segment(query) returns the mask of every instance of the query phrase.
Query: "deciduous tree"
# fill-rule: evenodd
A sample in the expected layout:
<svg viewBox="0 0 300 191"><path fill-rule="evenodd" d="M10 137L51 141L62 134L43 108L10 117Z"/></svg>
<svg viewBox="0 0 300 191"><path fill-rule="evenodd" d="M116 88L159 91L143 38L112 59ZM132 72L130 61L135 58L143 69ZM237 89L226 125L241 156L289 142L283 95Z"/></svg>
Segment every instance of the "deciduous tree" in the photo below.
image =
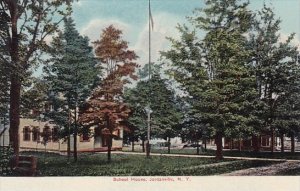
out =
<svg viewBox="0 0 300 191"><path fill-rule="evenodd" d="M105 77L98 87L95 88L86 105L83 107L80 122L87 126L96 126L101 129L102 134L107 138L108 152L108 161L111 162L111 156L112 140L114 136L114 132L122 127L125 128L124 123L129 116L131 111L127 104L123 101L123 93L124 85L130 83L130 79L134 79L138 78L134 74L137 65L135 62L137 56L134 51L128 50L128 43L122 39L122 31L111 25L103 30L99 41L94 42L95 48L95 53L99 60L105 71Z"/></svg>
<svg viewBox="0 0 300 191"><path fill-rule="evenodd" d="M131 89L126 92L125 100L129 103L133 111L132 115L130 116L129 120L134 126L138 128L138 134L143 142L147 135L147 115L145 109L149 105L152 111L151 116L151 137L162 138L167 140L168 146L168 152L170 152L170 145L171 147L170 139L176 137L179 129L178 126L182 117L182 115L177 104L175 93L166 79L162 79L159 72L160 72L158 65L152 65L151 79L146 80L148 77L148 65L145 65L145 67L139 71L141 79L137 84L136 87Z"/></svg>
<svg viewBox="0 0 300 191"><path fill-rule="evenodd" d="M253 64L256 76L256 81L258 94L258 98L263 102L266 107L263 108L261 117L264 122L263 124L266 128L261 127L261 132L271 134L271 150L273 153L274 149L276 130L274 122L276 115L278 109L283 102L280 100L287 100L291 94L293 83L298 80L297 72L299 67L296 63L297 51L296 47L291 44L291 40L294 38L294 34L290 34L285 42L281 42L280 25L281 21L277 19L272 9L264 5L263 9L257 13L258 15L253 25L253 29L250 34L250 46L252 50L252 54Z"/></svg>
<svg viewBox="0 0 300 191"><path fill-rule="evenodd" d="M70 4L71 0L58 0L54 1L48 0L0 0L1 14L1 37L3 40L4 46L8 54L0 54L1 63L5 63L9 66L10 76L9 75L10 89L10 104L9 108L10 126L9 133L10 131L10 140L13 146L15 154L18 156L19 150L19 139L18 134L20 118L20 96L22 84L25 77L28 76L28 73L33 66L38 64L40 53L44 51L47 46L45 42L46 37L54 33L58 28L59 24L66 15L70 12L70 8L65 6L66 2Z"/></svg>
<svg viewBox="0 0 300 191"><path fill-rule="evenodd" d="M248 65L250 52L246 49L246 40L245 33L248 32L251 25L251 13L247 10L248 3L241 3L237 1L227 0L212 0L206 2L206 8L196 11L196 16L190 19L195 28L192 32L185 26L177 27L181 33L181 40L170 39L173 45L171 50L161 54L168 59L173 67L169 72L180 84L183 90L190 96L189 103L197 113L198 117L203 124L207 124L213 131L217 147L216 158L222 159L222 138L227 136L232 137L238 137L253 130L251 124L255 117L249 112L254 106L253 101L256 96L254 75L251 71ZM204 33L204 38L200 40L197 34L200 32Z"/></svg>

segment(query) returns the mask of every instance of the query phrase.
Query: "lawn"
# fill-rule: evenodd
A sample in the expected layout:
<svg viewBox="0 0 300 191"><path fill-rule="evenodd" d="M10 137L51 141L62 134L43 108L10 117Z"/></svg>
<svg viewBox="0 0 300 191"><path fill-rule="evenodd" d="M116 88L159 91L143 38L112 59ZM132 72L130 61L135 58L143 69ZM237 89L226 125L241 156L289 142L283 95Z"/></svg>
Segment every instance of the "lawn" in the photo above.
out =
<svg viewBox="0 0 300 191"><path fill-rule="evenodd" d="M288 169L280 172L277 174L275 175L286 176L300 176L300 167L298 168L292 169Z"/></svg>
<svg viewBox="0 0 300 191"><path fill-rule="evenodd" d="M38 156L38 169L40 173L40 176L158 176L191 176L198 175L196 176L209 175L216 175L242 169L267 165L274 164L274 162L266 161L253 161L231 160L226 160L218 161L213 158L190 158L178 157L152 156L149 160L145 156L137 155L112 154L112 163L107 163L106 158L106 154L80 154L77 163L72 162L68 162L67 157L56 154L47 153L46 155L39 153L27 152L22 154Z"/></svg>
<svg viewBox="0 0 300 191"><path fill-rule="evenodd" d="M223 153L224 156L241 157L263 158L282 159L287 159L300 160L300 152L291 153L289 152L282 153L280 152L276 152L272 153L267 151L254 153L255 152L250 151L246 151L228 150L224 150ZM197 149L195 148L183 148L185 149L172 148L170 152L172 154L177 154L196 155L197 153ZM167 154L168 150L165 148L155 148L151 149L151 152L156 153L158 153ZM211 150L209 149L205 152L200 150L200 155L204 155L215 156L215 150ZM125 152L131 152L131 148L127 147L129 148L123 148L124 153ZM142 150L136 147L135 152L142 152Z"/></svg>

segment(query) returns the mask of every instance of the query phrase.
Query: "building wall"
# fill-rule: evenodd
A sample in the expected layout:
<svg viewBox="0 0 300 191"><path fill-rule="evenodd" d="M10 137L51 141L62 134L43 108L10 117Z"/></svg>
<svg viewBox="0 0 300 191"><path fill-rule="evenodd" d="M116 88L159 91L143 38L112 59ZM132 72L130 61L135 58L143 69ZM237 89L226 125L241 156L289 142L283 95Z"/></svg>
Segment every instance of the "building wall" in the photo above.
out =
<svg viewBox="0 0 300 191"><path fill-rule="evenodd" d="M39 128L39 132L42 133L45 127L49 127L49 128L53 136L53 130L57 126L53 123L48 122L50 121L44 122L31 119L27 119L21 118L20 121L19 135L20 139L20 150L45 150L50 151L67 152L67 141L62 139L55 141L49 140L46 145L42 143L43 139L40 135L39 140L33 140L33 134L34 128ZM96 149L103 148L101 136L91 137L87 140L83 140L82 136L77 136L77 151L82 152L88 151L92 151ZM118 139L113 139L112 148L122 148L122 144L123 132L124 131L120 130L120 135ZM71 134L71 146L70 148L72 152L74 149L74 140ZM29 133L27 132L29 127Z"/></svg>
<svg viewBox="0 0 300 191"><path fill-rule="evenodd" d="M225 138L225 144L223 145L225 149L237 149L241 148L243 150L252 150L253 148L252 138L250 137L247 139L239 139L241 140L235 139L231 139ZM259 146L261 150L271 150L271 136L267 135L262 135L260 136L259 137L259 142L260 140ZM279 137L275 137L274 142L275 142L274 147L275 150L279 150L280 148L280 141Z"/></svg>

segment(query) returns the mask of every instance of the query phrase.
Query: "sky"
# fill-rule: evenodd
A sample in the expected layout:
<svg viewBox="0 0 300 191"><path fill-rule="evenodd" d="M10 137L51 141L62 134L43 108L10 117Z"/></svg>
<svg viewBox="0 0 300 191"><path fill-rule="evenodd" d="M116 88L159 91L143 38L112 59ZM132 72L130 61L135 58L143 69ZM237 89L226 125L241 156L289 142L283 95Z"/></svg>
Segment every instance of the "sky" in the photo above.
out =
<svg viewBox="0 0 300 191"><path fill-rule="evenodd" d="M73 5L73 15L77 29L81 34L89 37L93 41L99 39L102 30L112 24L116 27L123 30L123 39L129 42L129 48L135 51L139 57L138 64L143 65L148 62L148 0L80 0ZM204 6L204 0L151 0L151 7L154 24L152 35L152 49L151 53L153 62L157 62L159 58L159 51L167 50L170 48L170 44L166 37L178 38L179 34L175 27L178 24L188 23L185 16L192 16L194 8L200 8ZM296 45L300 44L300 0L250 0L250 6L251 10L259 10L263 7L264 1L268 5L274 8L275 15L282 20L280 32L283 40L287 39L288 35L292 33L296 33L296 39L292 42Z"/></svg>

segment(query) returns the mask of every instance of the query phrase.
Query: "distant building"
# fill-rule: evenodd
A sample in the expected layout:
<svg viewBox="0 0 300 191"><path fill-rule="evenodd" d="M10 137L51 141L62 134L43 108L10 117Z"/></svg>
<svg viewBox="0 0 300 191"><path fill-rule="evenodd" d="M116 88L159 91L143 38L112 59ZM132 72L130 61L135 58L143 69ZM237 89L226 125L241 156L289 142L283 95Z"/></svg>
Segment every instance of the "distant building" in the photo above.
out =
<svg viewBox="0 0 300 191"><path fill-rule="evenodd" d="M222 141L222 145L224 149L244 150L248 150L249 151L254 149L253 140L250 136L249 138L237 139L223 138ZM266 134L265 134L258 136L258 144L259 150L264 151L270 151L271 149L271 136ZM281 147L281 142L279 137L274 137L274 150L280 151ZM286 150L290 150L291 148L291 138L287 137L284 137L284 149ZM208 139L206 143L208 147L216 147L215 140L213 139ZM295 143L295 150L300 150L300 142L296 140Z"/></svg>
<svg viewBox="0 0 300 191"><path fill-rule="evenodd" d="M253 140L250 138L246 139L246 138L240 140L236 139L231 139L225 138L223 147L226 149L235 149L248 150L252 150L253 148ZM269 135L262 135L258 137L259 141L259 146L260 150L271 150L271 136ZM274 149L275 150L280 150L280 141L279 137L275 137L274 142L275 140Z"/></svg>

